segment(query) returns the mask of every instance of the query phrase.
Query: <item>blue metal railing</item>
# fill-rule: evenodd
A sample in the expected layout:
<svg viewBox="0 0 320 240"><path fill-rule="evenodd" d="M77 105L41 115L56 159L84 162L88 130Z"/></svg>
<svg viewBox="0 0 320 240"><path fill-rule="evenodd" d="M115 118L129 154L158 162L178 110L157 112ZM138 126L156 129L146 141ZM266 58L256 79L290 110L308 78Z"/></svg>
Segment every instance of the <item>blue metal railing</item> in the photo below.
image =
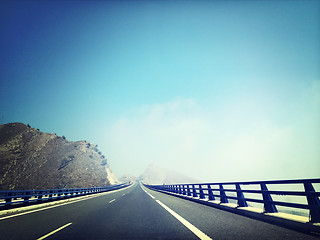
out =
<svg viewBox="0 0 320 240"><path fill-rule="evenodd" d="M0 191L0 208L5 208L19 206L31 203L41 203L45 201L51 201L64 199L74 197L92 194L105 192L120 189L126 187L130 185L129 183L124 183L122 184L105 186L105 187L82 188L64 189L56 189L34 190L20 190L4 191Z"/></svg>
<svg viewBox="0 0 320 240"><path fill-rule="evenodd" d="M237 207L248 207L248 202L258 203L263 204L264 209L264 213L274 213L278 212L277 206L281 206L293 208L309 210L309 221L313 223L320 223L320 202L319 200L320 192L315 190L313 185L320 183L320 179L302 179L300 180L289 180L267 181L236 182L214 183L181 184L165 185L144 185L151 189L163 191L176 194L187 197L195 198L206 201L215 201L217 196L219 199L219 203L229 203L229 199L236 202ZM272 197L277 195L280 196L303 196L307 204L303 203L297 203L286 201L274 201ZM302 191L292 190L270 190L267 188L276 188L279 186L285 186L289 189L288 185L294 185L295 183L304 189ZM246 186L255 186L256 189L243 189L248 187ZM252 198L253 194L255 196L259 195L258 198Z"/></svg>

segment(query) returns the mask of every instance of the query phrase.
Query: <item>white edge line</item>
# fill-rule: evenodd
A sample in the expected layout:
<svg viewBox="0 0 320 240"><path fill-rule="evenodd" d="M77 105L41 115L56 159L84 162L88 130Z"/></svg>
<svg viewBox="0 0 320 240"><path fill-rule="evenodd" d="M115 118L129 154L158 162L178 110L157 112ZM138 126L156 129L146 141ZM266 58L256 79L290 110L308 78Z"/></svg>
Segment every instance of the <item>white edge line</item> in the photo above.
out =
<svg viewBox="0 0 320 240"><path fill-rule="evenodd" d="M141 187L145 193L147 193L151 198L155 199L155 197L153 196L144 189L145 188L141 186Z"/></svg>
<svg viewBox="0 0 320 240"><path fill-rule="evenodd" d="M65 225L47 234L37 239L37 240L41 240L46 238L55 233L67 227L73 223L69 223Z"/></svg>
<svg viewBox="0 0 320 240"><path fill-rule="evenodd" d="M67 199L70 200L72 200L71 201L64 203L59 204L57 201L56 203L58 203L52 206L42 208L33 210L20 213L19 213L12 215L1 217L0 216L0 221L3 220L10 218L19 216L24 215L31 213L36 212L53 208L65 205L74 203L85 200L88 200L95 197L99 197L99 196L108 194L123 190L124 190L132 186L133 185L126 187L122 189L118 189L113 191L104 192L95 194L89 197L85 198L81 198L85 196L81 196L79 197L82 199L75 200L71 199Z"/></svg>
<svg viewBox="0 0 320 240"><path fill-rule="evenodd" d="M151 195L151 194L146 191L145 191L151 198L155 199L155 197Z"/></svg>
<svg viewBox="0 0 320 240"><path fill-rule="evenodd" d="M166 210L178 220L186 227L190 230L198 237L202 240L212 240L212 239L200 230L193 225L178 214L172 210L160 201L158 200L155 201L158 203Z"/></svg>

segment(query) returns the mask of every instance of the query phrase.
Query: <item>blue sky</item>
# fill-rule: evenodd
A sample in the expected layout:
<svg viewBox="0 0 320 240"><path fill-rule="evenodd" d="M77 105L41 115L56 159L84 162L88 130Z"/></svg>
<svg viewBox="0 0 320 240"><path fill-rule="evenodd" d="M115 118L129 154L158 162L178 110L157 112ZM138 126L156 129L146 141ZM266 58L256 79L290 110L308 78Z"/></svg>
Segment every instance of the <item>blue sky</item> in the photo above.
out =
<svg viewBox="0 0 320 240"><path fill-rule="evenodd" d="M117 176L127 173L138 175L151 163L176 170L204 181L225 181L319 177L320 107L320 3L316 1L0 1L0 123L21 121L43 131L65 135L70 141L87 140L99 145Z"/></svg>

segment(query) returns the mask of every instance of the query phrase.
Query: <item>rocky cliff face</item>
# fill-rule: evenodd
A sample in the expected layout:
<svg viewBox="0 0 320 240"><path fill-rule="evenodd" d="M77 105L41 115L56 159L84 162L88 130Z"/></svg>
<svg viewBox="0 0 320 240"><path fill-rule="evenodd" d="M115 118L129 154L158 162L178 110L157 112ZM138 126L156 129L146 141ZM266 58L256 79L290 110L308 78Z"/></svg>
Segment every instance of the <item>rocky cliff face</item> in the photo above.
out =
<svg viewBox="0 0 320 240"><path fill-rule="evenodd" d="M55 134L45 133L21 123L8 123L10 124L0 125L0 190L39 189L70 188L103 186L116 183L117 179L113 176L108 176L107 172L111 173L106 159L97 148L98 147L85 141L71 142L67 141L65 137L60 137Z"/></svg>

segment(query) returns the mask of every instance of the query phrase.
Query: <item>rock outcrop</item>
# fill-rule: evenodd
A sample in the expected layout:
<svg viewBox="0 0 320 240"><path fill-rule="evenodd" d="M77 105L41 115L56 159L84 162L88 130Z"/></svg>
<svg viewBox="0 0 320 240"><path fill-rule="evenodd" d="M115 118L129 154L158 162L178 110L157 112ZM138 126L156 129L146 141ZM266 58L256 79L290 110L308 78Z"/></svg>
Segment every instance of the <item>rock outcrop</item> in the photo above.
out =
<svg viewBox="0 0 320 240"><path fill-rule="evenodd" d="M0 125L0 190L40 189L71 188L104 186L118 182L115 176L108 176L107 172L111 173L107 160L103 154L98 150L97 146L85 141L72 142L67 140L64 136L60 137L55 134L46 133L21 123L11 123Z"/></svg>

